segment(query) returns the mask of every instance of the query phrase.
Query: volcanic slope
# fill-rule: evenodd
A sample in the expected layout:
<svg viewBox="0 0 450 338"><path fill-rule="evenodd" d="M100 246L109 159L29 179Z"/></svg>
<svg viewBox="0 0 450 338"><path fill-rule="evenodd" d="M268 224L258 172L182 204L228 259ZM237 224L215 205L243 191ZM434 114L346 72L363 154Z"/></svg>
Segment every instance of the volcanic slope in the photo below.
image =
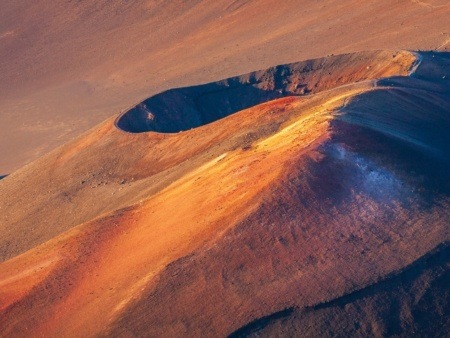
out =
<svg viewBox="0 0 450 338"><path fill-rule="evenodd" d="M376 49L450 50L450 2L446 0L339 0L312 1L308 0L169 0L95 0L85 1L63 0L37 0L31 1L1 0L0 6L0 175L8 174L86 131L125 108L149 96L170 88L208 82L280 64L337 54Z"/></svg>
<svg viewBox="0 0 450 338"><path fill-rule="evenodd" d="M205 85L172 90L158 94L0 181L0 251L0 326L4 335L139 335L150 336L282 334L326 335L347 334L436 334L448 332L448 291L444 285L448 274L450 166L448 158L450 144L449 55L445 53L420 53L377 51L336 56L280 66Z"/></svg>

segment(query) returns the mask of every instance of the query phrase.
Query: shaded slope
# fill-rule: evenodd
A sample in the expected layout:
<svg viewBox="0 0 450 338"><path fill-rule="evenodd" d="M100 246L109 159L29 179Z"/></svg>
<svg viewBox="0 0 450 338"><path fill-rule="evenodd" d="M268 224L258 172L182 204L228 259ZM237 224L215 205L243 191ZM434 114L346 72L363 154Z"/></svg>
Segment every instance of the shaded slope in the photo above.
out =
<svg viewBox="0 0 450 338"><path fill-rule="evenodd" d="M306 336L393 336L445 336L449 329L450 323L447 315L449 311L449 296L447 282L450 276L448 267L450 258L450 253L448 243L441 245L409 266L403 271L373 285L329 302L303 309L288 309L259 319L232 333L229 337L271 336L284 332L293 332L297 335Z"/></svg>
<svg viewBox="0 0 450 338"><path fill-rule="evenodd" d="M176 134L148 133L126 133L116 129L113 118L82 137L0 181L4 227L1 232L3 262L0 266L0 326L5 334L68 335L141 335L146 336L227 335L256 320L289 309L318 308L311 316L320 328L333 316L319 313L321 305L351 294L399 273L448 239L450 165L447 161L448 133L438 134L435 130L447 131L450 125L448 81L437 75L448 72L448 54L425 55L414 77L397 77L380 81L363 81L319 92L313 95L279 98L230 115L218 121ZM373 56L386 55L388 59L379 76L408 74L412 59L398 69L391 53L374 52ZM435 295L441 286L425 276L423 289L431 290L423 305L440 314ZM297 321L290 325L273 327L274 333L295 334ZM367 302L368 313L357 318L366 328L374 311ZM447 271L445 259L422 270ZM348 72L352 65L342 61L335 66ZM429 97L440 105L429 114ZM416 133L416 125L423 125L423 131ZM420 297L420 290L413 289L414 297ZM422 73L430 67L436 71Z"/></svg>

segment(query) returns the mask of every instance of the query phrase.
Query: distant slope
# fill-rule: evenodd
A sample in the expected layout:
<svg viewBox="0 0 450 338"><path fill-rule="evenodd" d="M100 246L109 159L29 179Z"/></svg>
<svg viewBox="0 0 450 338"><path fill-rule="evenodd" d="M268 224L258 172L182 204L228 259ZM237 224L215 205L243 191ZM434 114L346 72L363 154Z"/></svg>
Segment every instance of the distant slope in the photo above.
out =
<svg viewBox="0 0 450 338"><path fill-rule="evenodd" d="M415 70L416 56L408 52L374 51L307 61L222 81L215 85L235 83L213 100L225 104L228 114L211 114L214 118L195 125L170 121L170 109L186 108L192 94L214 85L182 89L177 102L152 99L99 126L0 181L1 228L0 301L0 326L4 335L99 336L217 336L258 333L272 335L388 334L438 333L448 325L448 291L443 283L448 272L450 193L449 133L450 119L449 53L421 53ZM133 132L120 130L120 118L138 117L137 125L160 132ZM246 107L242 99L250 87L267 91L254 106ZM161 133L151 116L184 132ZM433 319L427 327L420 318L423 313L433 313ZM315 88L305 95L287 88ZM219 109L204 101L207 113ZM138 111L145 103L147 116ZM277 69L293 70L278 75Z"/></svg>
<svg viewBox="0 0 450 338"><path fill-rule="evenodd" d="M448 50L450 38L448 19L450 15L450 4L445 0L358 1L354 0L337 1L275 0L242 1L208 0L137 1L111 0L92 1L52 0L20 1L4 0L0 2L0 131L0 174L7 174L69 140L123 109L151 95L172 87L202 83L276 65L333 54L376 49L433 49Z"/></svg>

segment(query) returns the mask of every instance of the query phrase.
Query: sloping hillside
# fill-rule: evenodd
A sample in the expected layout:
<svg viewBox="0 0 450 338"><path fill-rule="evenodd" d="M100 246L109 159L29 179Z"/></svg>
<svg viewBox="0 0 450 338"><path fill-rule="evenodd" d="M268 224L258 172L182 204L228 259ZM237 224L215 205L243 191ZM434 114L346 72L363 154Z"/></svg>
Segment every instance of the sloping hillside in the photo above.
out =
<svg viewBox="0 0 450 338"><path fill-rule="evenodd" d="M201 86L168 91L155 96L99 126L0 181L1 235L0 294L0 326L4 335L96 336L101 335L184 336L200 335L213 336L258 334L315 335L376 335L448 332L448 289L444 286L448 270L450 167L449 161L450 95L449 88L450 56L446 53L419 53L382 51L342 55L276 67ZM184 106L191 112L187 115L181 114ZM429 322L423 313L434 314Z"/></svg>

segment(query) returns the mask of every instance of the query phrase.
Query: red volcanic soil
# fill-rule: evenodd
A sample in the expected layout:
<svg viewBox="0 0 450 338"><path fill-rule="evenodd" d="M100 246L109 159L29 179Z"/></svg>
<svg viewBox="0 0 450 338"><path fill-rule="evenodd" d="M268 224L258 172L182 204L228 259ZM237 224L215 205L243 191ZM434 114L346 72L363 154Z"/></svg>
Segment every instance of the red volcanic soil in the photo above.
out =
<svg viewBox="0 0 450 338"><path fill-rule="evenodd" d="M0 174L8 174L70 140L124 109L149 96L170 88L204 83L272 66L335 54L381 49L434 50L448 51L450 38L449 22L450 6L448 0L340 0L282 0L235 1L223 0L136 0L132 1L116 0L75 1L71 0L39 0L29 1L1 0L0 6Z"/></svg>
<svg viewBox="0 0 450 338"><path fill-rule="evenodd" d="M0 181L0 326L3 336L245 336L249 335L326 336L408 335L441 336L448 332L448 253L450 206L450 103L450 56L446 53L422 53L374 51L328 57L275 67L200 86L173 89L154 96L17 171Z"/></svg>

